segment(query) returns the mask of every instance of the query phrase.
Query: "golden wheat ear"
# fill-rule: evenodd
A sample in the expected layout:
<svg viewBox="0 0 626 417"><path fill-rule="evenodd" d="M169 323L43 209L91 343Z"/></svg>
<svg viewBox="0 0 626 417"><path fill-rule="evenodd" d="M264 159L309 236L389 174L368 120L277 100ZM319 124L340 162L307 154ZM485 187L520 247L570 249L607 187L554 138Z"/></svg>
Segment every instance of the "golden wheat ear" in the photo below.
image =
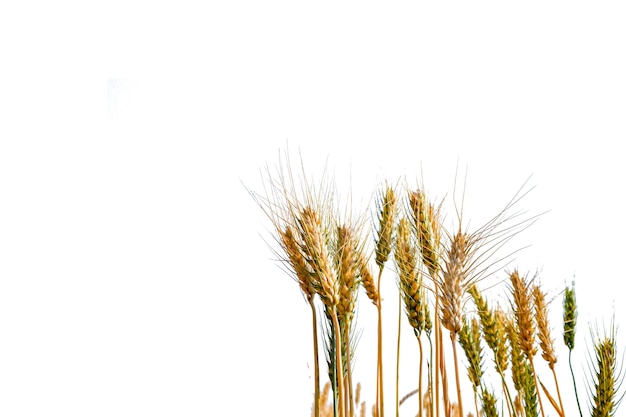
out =
<svg viewBox="0 0 626 417"><path fill-rule="evenodd" d="M378 219L378 227L376 243L376 264L381 268L386 263L393 248L393 234L398 208L397 199L394 188L388 185L382 194L379 198L377 205Z"/></svg>

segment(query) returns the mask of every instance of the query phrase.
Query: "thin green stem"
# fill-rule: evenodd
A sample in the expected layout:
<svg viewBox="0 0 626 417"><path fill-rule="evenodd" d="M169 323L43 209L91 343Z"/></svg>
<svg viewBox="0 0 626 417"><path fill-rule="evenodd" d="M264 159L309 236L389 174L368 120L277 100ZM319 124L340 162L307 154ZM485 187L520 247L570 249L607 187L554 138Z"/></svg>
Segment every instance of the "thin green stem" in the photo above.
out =
<svg viewBox="0 0 626 417"><path fill-rule="evenodd" d="M419 351L420 354L419 371L418 394L419 396L419 417L422 417L423 413L423 402L422 404L423 398L423 391L422 382L423 378L422 374L423 370L423 349L421 339L422 338L418 337Z"/></svg>
<svg viewBox="0 0 626 417"><path fill-rule="evenodd" d="M383 270L380 266L377 284L377 288L379 296L377 304L378 322L378 379L377 383L378 387L379 403L378 401L379 412L378 417L384 417L384 407L383 372L383 363L382 342L383 338L382 333L382 298L380 292L380 286Z"/></svg>
<svg viewBox="0 0 626 417"><path fill-rule="evenodd" d="M572 363L572 351L570 348L569 353L569 365L573 383L576 400L580 415L580 417L583 417L583 415L580 404L577 389L576 383L576 379L574 373Z"/></svg>
<svg viewBox="0 0 626 417"><path fill-rule="evenodd" d="M397 343L396 368L396 399L395 403L396 413L396 417L399 417L399 384L400 362L400 354L401 332L401 328L402 306L402 294L399 290L398 303L398 320Z"/></svg>
<svg viewBox="0 0 626 417"><path fill-rule="evenodd" d="M341 337L339 323L337 316L336 308L333 307L331 314L331 319L332 319L335 337L335 378L337 381L338 402L339 417L345 417L344 393L343 372L341 348Z"/></svg>

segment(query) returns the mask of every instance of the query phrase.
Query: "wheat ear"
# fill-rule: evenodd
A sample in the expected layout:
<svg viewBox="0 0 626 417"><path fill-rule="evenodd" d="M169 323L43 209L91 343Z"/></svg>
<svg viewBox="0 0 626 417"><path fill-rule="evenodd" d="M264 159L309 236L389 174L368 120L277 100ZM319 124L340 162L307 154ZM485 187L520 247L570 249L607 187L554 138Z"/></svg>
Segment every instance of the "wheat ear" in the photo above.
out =
<svg viewBox="0 0 626 417"><path fill-rule="evenodd" d="M496 398L493 392L483 388L481 398L482 408L482 415L486 417L498 417L498 414L496 406ZM477 413L480 417L481 414Z"/></svg>
<svg viewBox="0 0 626 417"><path fill-rule="evenodd" d="M504 391L507 398L507 406L510 412L514 406L508 387L505 380L504 372L507 368L508 364L508 351L506 341L505 330L502 316L504 313L500 310L494 311L490 309L487 301L480 292L475 284L468 291L472 298L477 308L478 314L480 318L481 327L484 338L489 348L493 351L496 370L500 376Z"/></svg>
<svg viewBox="0 0 626 417"><path fill-rule="evenodd" d="M537 375L534 364L534 357L537 352L537 348L535 344L535 335L536 329L535 322L533 318L533 305L530 285L520 276L518 271L514 270L509 274L511 285L515 316L519 333L519 344L521 349L525 354L532 370L531 374L534 378L534 386L538 387ZM542 417L546 415L542 404L541 395L536 391L541 411Z"/></svg>
<svg viewBox="0 0 626 417"><path fill-rule="evenodd" d="M555 407L557 412L562 416L564 415L564 409L559 386L558 380L555 369L557 358L554 346L554 341L551 336L548 318L548 308L545 299L545 295L538 285L533 285L532 290L539 343L542 353L542 357L548 364L552 372L559 402L558 407ZM550 395L546 390L546 394L550 397Z"/></svg>
<svg viewBox="0 0 626 417"><path fill-rule="evenodd" d="M624 374L617 367L616 347L615 328L612 321L610 332L602 336L599 335L597 331L592 333L594 337L594 348L595 358L592 368L593 397L591 407L591 417L595 417L614 416L617 408L623 396L618 397L617 393L623 381Z"/></svg>

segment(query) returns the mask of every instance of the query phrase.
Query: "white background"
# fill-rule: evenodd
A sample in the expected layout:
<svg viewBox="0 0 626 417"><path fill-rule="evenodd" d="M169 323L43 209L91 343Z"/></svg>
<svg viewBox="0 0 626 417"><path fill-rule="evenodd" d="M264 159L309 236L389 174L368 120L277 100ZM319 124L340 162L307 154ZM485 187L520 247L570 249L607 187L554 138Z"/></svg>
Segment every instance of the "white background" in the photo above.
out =
<svg viewBox="0 0 626 417"><path fill-rule="evenodd" d="M574 352L582 384L589 324L607 324L614 313L619 324L625 313L619 299L623 281L624 189L623 141L625 137L626 91L626 8L617 2L527 2L512 5L500 2L358 2L215 2L211 4L107 2L95 7L66 1L0 6L0 412L4 416L108 416L309 415L312 398L310 313L295 283L273 262L269 224L244 187L262 191L259 174L266 164L273 167L287 144L294 154L301 152L311 172L319 172L327 159L340 184L351 182L357 201L367 200L383 182L404 179L415 186L420 178L438 200L452 191L455 168L468 169L465 215L475 224L495 213L528 177L535 190L519 205L531 213L549 212L514 242L519 245L533 244L520 254L514 265L531 274L540 269L540 280L552 299L554 336L560 347L561 290L575 277L580 308L578 345ZM368 405L374 400L373 308L363 295L359 319L364 330L357 355L356 379L364 383ZM384 277L389 336L386 340L387 404L393 397L395 277L390 270ZM570 413L574 413L565 352L561 352L559 370ZM414 386L408 374L401 390L409 392ZM617 334L623 352L624 335Z"/></svg>

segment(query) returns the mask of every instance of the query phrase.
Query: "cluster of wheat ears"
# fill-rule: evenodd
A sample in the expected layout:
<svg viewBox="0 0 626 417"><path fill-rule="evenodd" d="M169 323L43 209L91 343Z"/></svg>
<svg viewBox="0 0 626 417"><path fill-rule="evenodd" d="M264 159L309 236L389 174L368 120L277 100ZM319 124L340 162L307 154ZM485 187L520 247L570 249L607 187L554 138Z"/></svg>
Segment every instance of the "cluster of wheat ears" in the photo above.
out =
<svg viewBox="0 0 626 417"><path fill-rule="evenodd" d="M385 184L375 194L372 213L360 217L338 207L334 181L326 174L317 184L301 175L296 179L287 161L263 175L264 193L250 192L271 221L274 242L270 245L287 272L296 280L311 310L314 373L314 392L312 415L348 417L366 414L366 404L360 400L360 384L354 384L351 365L355 356L354 325L358 292L363 291L377 312L376 398L370 412L374 417L384 417L386 402L394 401L396 417L405 399L416 394L418 401L416 416L566 416L556 369L555 340L551 333L546 295L534 278L510 268L507 259L515 252L499 255L505 244L538 218L514 209L528 191L525 184L496 215L479 228L469 232L463 222L461 205L455 204L455 220L451 230L445 227L441 207L430 201L423 188ZM588 408L591 416L613 416L621 398L618 394L622 375L616 353L615 327L612 321L610 330L596 333L588 359L589 371L585 379L589 401L581 407L571 360L575 341L577 310L574 287L571 283L563 292L562 339L568 350L576 414L583 416L582 408ZM396 274L400 308L397 321L408 320L417 341L419 360L416 389L401 399L398 392L398 374L400 367L400 332L397 341L395 396L389 401L383 380L383 342L381 278L386 267ZM507 303L491 305L480 287L485 278L496 272L503 274ZM329 380L321 389L318 339L322 339ZM461 392L461 378L469 378L473 392ZM546 365L550 376L544 380L539 377L538 368ZM461 355L467 369L461 370ZM324 324L318 332L320 318ZM536 357L540 350L542 362Z"/></svg>

